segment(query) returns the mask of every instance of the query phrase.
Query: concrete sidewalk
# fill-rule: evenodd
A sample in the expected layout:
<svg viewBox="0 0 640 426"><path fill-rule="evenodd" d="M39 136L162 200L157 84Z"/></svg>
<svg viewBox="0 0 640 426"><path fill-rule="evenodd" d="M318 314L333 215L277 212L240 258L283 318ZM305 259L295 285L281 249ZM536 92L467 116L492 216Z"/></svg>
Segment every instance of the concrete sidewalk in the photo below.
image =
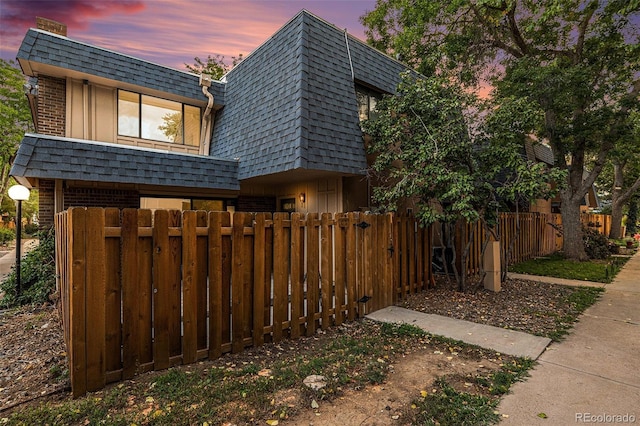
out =
<svg viewBox="0 0 640 426"><path fill-rule="evenodd" d="M3 281L10 272L13 267L15 263L16 257L16 252L15 248L8 252L1 257L0 258L0 281ZM25 239L21 241L22 249L21 253L23 259L25 254L38 245L39 241L38 239Z"/></svg>
<svg viewBox="0 0 640 426"><path fill-rule="evenodd" d="M518 425L546 424L551 425L573 425L583 423L614 424L640 422L640 252L629 260L612 284L605 285L605 293L598 302L585 311L569 336L562 342L552 344L540 357L528 380L513 385L510 393L500 402L499 409L503 416L503 424Z"/></svg>

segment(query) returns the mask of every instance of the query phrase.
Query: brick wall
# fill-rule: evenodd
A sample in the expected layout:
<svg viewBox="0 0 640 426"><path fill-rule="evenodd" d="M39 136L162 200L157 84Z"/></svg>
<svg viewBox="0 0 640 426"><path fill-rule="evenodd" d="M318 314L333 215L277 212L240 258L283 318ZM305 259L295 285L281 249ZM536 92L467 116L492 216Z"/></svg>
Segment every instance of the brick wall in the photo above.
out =
<svg viewBox="0 0 640 426"><path fill-rule="evenodd" d="M41 230L53 226L54 222L53 222L55 207L55 184L53 180L40 180L38 188L39 190L39 221Z"/></svg>
<svg viewBox="0 0 640 426"><path fill-rule="evenodd" d="M38 76L38 115L37 132L43 134L57 136L65 136L66 108L66 80L47 76Z"/></svg>
<svg viewBox="0 0 640 426"><path fill-rule="evenodd" d="M138 192L134 190L119 190L109 189L87 188L64 188L64 209L71 207L114 207L122 209L125 208L139 208L140 204L140 197Z"/></svg>
<svg viewBox="0 0 640 426"><path fill-rule="evenodd" d="M237 200L236 207L236 211L247 212L276 212L276 197L261 197L243 196L239 196Z"/></svg>

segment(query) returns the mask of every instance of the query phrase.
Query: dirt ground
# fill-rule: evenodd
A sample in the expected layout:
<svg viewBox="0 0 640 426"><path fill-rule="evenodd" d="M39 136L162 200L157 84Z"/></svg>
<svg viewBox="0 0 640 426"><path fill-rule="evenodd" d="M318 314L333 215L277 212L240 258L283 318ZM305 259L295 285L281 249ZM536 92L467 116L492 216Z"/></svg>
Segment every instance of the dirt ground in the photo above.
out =
<svg viewBox="0 0 640 426"><path fill-rule="evenodd" d="M412 400L418 397L422 391L430 391L436 378L442 376L453 377L452 383L457 383L465 392L474 392L473 385L465 380L465 376L480 374L496 369L509 358L490 351L471 349L450 350L427 342L416 347L407 348L404 356L391 361L390 372L384 384L356 389L348 389L330 401L318 401L319 407L313 408L295 394L281 396L296 406L295 415L280 424L311 425L399 425L407 415ZM68 368L58 310L49 306L0 312L0 417L4 417L20 404L59 400L69 398ZM554 321L569 309L563 301L572 289L532 281L508 280L499 294L481 290L475 293L457 293L451 284L441 280L435 289L407 298L399 305L422 311L441 314L463 319L540 334L555 329ZM248 359L260 364L269 360L279 349L273 345L266 345L240 354L226 356L214 363L228 364ZM291 350L297 346L306 347L332 337L330 329L326 334L290 342ZM146 380L142 374L137 380Z"/></svg>

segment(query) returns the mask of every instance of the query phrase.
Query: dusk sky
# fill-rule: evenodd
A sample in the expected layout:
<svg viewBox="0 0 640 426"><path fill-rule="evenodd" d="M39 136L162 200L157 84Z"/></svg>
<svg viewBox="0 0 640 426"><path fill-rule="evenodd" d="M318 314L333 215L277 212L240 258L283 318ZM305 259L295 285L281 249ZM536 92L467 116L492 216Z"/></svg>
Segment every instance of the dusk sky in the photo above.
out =
<svg viewBox="0 0 640 426"><path fill-rule="evenodd" d="M15 60L18 48L28 28L35 27L36 16L52 19L67 25L69 38L175 68L184 69L184 63L192 64L195 56L205 59L209 55L224 55L229 63L231 58L240 54L247 55L262 43L302 9L306 9L336 26L347 29L350 34L364 40L364 30L358 18L375 7L375 0L101 0L0 0L0 56L6 60Z"/></svg>

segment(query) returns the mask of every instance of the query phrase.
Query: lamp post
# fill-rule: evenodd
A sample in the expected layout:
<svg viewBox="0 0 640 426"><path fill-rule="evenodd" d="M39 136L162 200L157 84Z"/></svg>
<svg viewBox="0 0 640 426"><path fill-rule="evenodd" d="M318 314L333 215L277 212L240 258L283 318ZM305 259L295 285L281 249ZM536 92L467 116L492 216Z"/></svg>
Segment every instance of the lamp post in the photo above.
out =
<svg viewBox="0 0 640 426"><path fill-rule="evenodd" d="M8 193L9 197L17 202L16 213L16 291L16 297L20 297L21 293L21 278L20 274L21 270L20 264L21 258L21 244L22 222L22 201L25 201L29 199L30 193L29 189L21 185L15 185L9 188Z"/></svg>

